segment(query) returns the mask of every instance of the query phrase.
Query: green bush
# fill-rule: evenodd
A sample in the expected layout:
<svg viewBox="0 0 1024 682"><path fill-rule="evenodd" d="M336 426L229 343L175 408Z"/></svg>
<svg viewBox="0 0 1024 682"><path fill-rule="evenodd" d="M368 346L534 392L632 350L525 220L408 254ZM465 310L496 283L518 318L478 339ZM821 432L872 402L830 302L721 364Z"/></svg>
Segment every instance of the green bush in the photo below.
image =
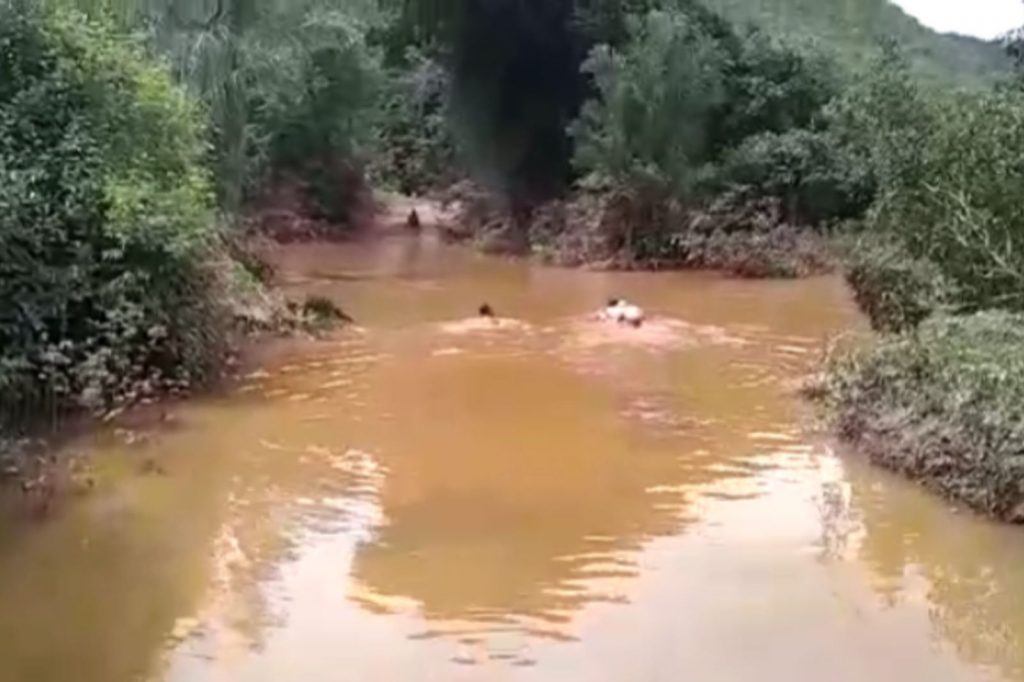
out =
<svg viewBox="0 0 1024 682"><path fill-rule="evenodd" d="M924 176L924 156L928 148L930 133L938 124L932 98L912 76L907 61L897 49L889 48L878 58L870 69L851 85L844 94L832 101L823 114L829 130L843 143L857 150L867 161L878 184L878 206L885 206L901 188L920 184Z"/></svg>
<svg viewBox="0 0 1024 682"><path fill-rule="evenodd" d="M741 37L720 17L693 3L681 2L679 8L658 10L633 18L629 40L615 49L603 44L593 50L583 69L594 81L596 95L586 103L571 130L576 144L575 165L582 174L642 194L700 202L734 181L763 187L766 193L799 199L812 217L860 211L870 190L852 155L838 141L809 129L836 93L838 80L832 63L819 54L790 47L754 30Z"/></svg>
<svg viewBox="0 0 1024 682"><path fill-rule="evenodd" d="M840 354L831 361L824 391L840 435L858 446L878 463L923 482L943 494L1007 521L1024 522L1024 316L1003 312L987 312L965 317L937 317L926 321L913 333L888 336L871 345Z"/></svg>
<svg viewBox="0 0 1024 682"><path fill-rule="evenodd" d="M1024 94L1010 89L981 94L928 92L915 84L898 56L890 55L831 109L831 131L860 149L878 183L878 195L867 220L867 231L901 241L913 259L925 259L937 264L957 288L959 303L965 309L1005 308L1024 311L1024 207L1018 199L1024 183L1024 165L1020 161L1020 150L1024 148Z"/></svg>
<svg viewBox="0 0 1024 682"><path fill-rule="evenodd" d="M358 166L372 134L373 108L377 94L379 63L377 52L367 45L366 35L377 18L373 0L292 0L284 3L261 0L221 0L216 3L155 0L143 3L129 2L125 29L143 34L149 47L168 62L177 80L204 104L209 120L210 159L222 209L232 214L274 179L274 173L281 170L300 174L330 217L343 217L345 193L335 191Z"/></svg>
<svg viewBox="0 0 1024 682"><path fill-rule="evenodd" d="M964 304L975 309L998 307L1024 311L1024 208L1019 199L1024 183L1024 168L1019 155L1024 146L1024 97L1018 93L1004 92L975 97L965 96L941 100L936 106L938 124L929 132L919 184L897 186L887 204L880 207L878 219L884 228L900 232L913 253L925 255L938 262L959 287Z"/></svg>
<svg viewBox="0 0 1024 682"><path fill-rule="evenodd" d="M896 332L914 328L927 318L938 312L946 311L955 304L956 290L939 266L930 260L912 257L899 242L881 239L877 235L862 237L844 247L846 278L854 292L857 303L867 315L876 331Z"/></svg>
<svg viewBox="0 0 1024 682"><path fill-rule="evenodd" d="M150 64L136 47L114 37L109 30L74 13L44 11L28 4L0 1L0 176L0 427L24 420L44 406L56 412L68 407L97 408L169 385L180 386L205 378L214 371L222 343L220 310L208 295L215 275L205 264L214 244L211 188L201 164L205 150L196 110L162 70Z"/></svg>
<svg viewBox="0 0 1024 682"><path fill-rule="evenodd" d="M278 18L290 31L270 42L275 56L270 58L257 52L266 49L266 40L253 41L242 68L253 85L248 96L254 138L267 140L270 148L269 171L290 170L306 180L317 205L329 220L344 221L354 201L362 165L371 146L376 116L373 107L379 94L380 78L378 58L365 43L366 27L346 10L333 8L333 2L311 3L305 15L293 10ZM272 15L266 24L261 24L258 33L268 38L276 31ZM281 63L289 64L287 79L269 72L281 69Z"/></svg>
<svg viewBox="0 0 1024 682"><path fill-rule="evenodd" d="M386 85L376 129L376 141L374 158L370 165L372 176L380 183L392 186L406 195L420 194L453 180L452 171L455 161L455 144L448 118L448 107L450 80L448 73L440 63L413 51L403 66L394 70Z"/></svg>
<svg viewBox="0 0 1024 682"><path fill-rule="evenodd" d="M750 137L726 158L723 170L724 181L752 195L776 197L783 202L787 220L793 223L811 225L830 220L852 218L863 214L873 198L873 185L866 161L828 132L795 129L780 133L767 132Z"/></svg>
<svg viewBox="0 0 1024 682"><path fill-rule="evenodd" d="M823 53L809 47L787 44L755 28L740 37L723 40L721 44L730 56L726 82L728 95L722 115L717 117L711 131L720 149L731 148L750 136L771 132L780 133L797 128L810 128L826 106L837 96L840 90L840 73L834 61Z"/></svg>
<svg viewBox="0 0 1024 682"><path fill-rule="evenodd" d="M713 118L725 101L725 72L729 58L719 43L685 12L653 11L635 21L629 42L617 51L603 44L594 49L583 68L594 80L597 96L585 104L571 131L576 143L575 165L582 174L600 176L622 186L683 197L692 192L713 159L707 133Z"/></svg>

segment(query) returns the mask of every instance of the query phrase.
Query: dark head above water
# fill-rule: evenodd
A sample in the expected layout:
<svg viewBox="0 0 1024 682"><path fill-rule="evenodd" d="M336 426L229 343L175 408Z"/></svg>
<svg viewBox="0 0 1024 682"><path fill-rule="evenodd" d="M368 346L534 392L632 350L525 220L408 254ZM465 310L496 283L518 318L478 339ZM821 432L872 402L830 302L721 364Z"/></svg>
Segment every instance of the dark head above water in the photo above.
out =
<svg viewBox="0 0 1024 682"><path fill-rule="evenodd" d="M478 312L480 316L487 317L493 317L495 316L494 312L492 308L488 303L484 303L479 307Z"/></svg>
<svg viewBox="0 0 1024 682"><path fill-rule="evenodd" d="M608 307L613 307L618 306L621 302L622 304L622 299L616 298L609 298L607 303Z"/></svg>

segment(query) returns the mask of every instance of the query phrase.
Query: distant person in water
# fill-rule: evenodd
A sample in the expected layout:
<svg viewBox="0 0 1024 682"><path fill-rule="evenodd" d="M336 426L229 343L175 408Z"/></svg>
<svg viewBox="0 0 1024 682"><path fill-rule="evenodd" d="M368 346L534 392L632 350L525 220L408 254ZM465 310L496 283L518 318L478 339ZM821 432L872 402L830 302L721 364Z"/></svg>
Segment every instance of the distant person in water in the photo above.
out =
<svg viewBox="0 0 1024 682"><path fill-rule="evenodd" d="M627 324L637 328L641 326L645 320L645 314L643 310L637 306L629 303L622 299L614 298L608 300L607 306L599 315L600 319L621 324Z"/></svg>
<svg viewBox="0 0 1024 682"><path fill-rule="evenodd" d="M514 319L499 317L494 308L489 303L484 302L477 309L475 316L464 319L443 324L442 327L445 332L460 334L496 330L523 330L530 327L527 323Z"/></svg>
<svg viewBox="0 0 1024 682"><path fill-rule="evenodd" d="M421 228L421 221L418 213L416 209L413 209L410 213L407 218L407 226L410 230L415 231L419 231Z"/></svg>

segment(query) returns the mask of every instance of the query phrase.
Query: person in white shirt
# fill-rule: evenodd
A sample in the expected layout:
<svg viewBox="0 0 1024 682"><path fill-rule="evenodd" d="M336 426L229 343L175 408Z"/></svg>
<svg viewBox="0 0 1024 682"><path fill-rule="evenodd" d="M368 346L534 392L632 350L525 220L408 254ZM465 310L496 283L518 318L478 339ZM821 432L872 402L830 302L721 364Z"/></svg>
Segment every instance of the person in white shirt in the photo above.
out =
<svg viewBox="0 0 1024 682"><path fill-rule="evenodd" d="M645 322L645 314L642 309L621 299L614 298L609 300L608 305L600 314L601 319L614 322L621 324L627 324L635 327L639 327Z"/></svg>

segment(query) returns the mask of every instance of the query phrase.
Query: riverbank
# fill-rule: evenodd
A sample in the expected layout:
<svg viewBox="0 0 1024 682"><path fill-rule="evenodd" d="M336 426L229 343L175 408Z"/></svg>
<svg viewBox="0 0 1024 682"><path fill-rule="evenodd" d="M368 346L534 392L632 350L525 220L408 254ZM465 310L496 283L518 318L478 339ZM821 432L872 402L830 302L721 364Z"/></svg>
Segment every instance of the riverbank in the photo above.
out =
<svg viewBox="0 0 1024 682"><path fill-rule="evenodd" d="M289 252L303 253L310 244L334 245L375 240L390 235L408 233L408 215L416 210L424 229L435 229L441 217L435 204L389 194L372 201L367 194L352 211L359 220L344 227L317 218L300 191L287 184L267 194L248 211L243 228L226 234L218 249L217 286L210 292L221 311L224 343L214 371L200 380L180 385L128 383L128 389L112 396L94 409L72 405L20 422L16 427L0 432L0 513L39 519L49 516L67 500L92 492L97 481L91 460L60 445L105 425L132 441L137 434L165 426L176 401L225 391L242 376L303 340L317 341L354 322L343 307L340 297L308 283L289 281ZM138 471L145 474L159 469L159 463L139 462Z"/></svg>
<svg viewBox="0 0 1024 682"><path fill-rule="evenodd" d="M930 318L912 332L884 335L865 344L836 354L829 364L820 391L838 436L880 465L919 482L952 501L1009 523L1024 524L1024 318L1007 313L989 312L970 316Z"/></svg>
<svg viewBox="0 0 1024 682"><path fill-rule="evenodd" d="M830 273L837 267L828 238L820 231L788 222L780 201L773 199L750 200L728 195L707 206L689 209L674 201L648 203L627 192L578 192L566 198L548 201L516 217L503 199L464 182L439 195L441 204L452 209L441 231L449 240L470 243L487 254L531 256L543 263L567 267L614 270L713 270L744 278L795 278Z"/></svg>
<svg viewBox="0 0 1024 682"><path fill-rule="evenodd" d="M334 300L313 293L283 289L276 273L277 252L287 246L256 231L236 234L220 246L220 276L207 294L218 310L218 343L206 374L181 381L165 381L151 375L118 374L112 367L110 380L118 382L119 390L105 395L100 402L85 403L77 399L50 403L34 413L25 414L0 429L0 514L12 513L33 518L47 517L68 498L90 493L96 482L91 462L60 445L107 423L130 439L132 434L162 424L174 403L196 395L213 393L232 383L274 339L317 338L352 321ZM301 239L293 232L287 241L320 239L307 233ZM146 472L150 465L142 462L140 471Z"/></svg>
<svg viewBox="0 0 1024 682"><path fill-rule="evenodd" d="M971 299L971 289L989 281L986 271L965 276L949 263L914 254L896 235L863 234L844 243L839 250L846 281L875 331L872 337L836 347L814 392L824 402L826 415L837 435L875 463L899 473L953 502L1005 522L1024 524L1024 393L1024 318L1013 310L1012 299L993 298L980 305Z"/></svg>

